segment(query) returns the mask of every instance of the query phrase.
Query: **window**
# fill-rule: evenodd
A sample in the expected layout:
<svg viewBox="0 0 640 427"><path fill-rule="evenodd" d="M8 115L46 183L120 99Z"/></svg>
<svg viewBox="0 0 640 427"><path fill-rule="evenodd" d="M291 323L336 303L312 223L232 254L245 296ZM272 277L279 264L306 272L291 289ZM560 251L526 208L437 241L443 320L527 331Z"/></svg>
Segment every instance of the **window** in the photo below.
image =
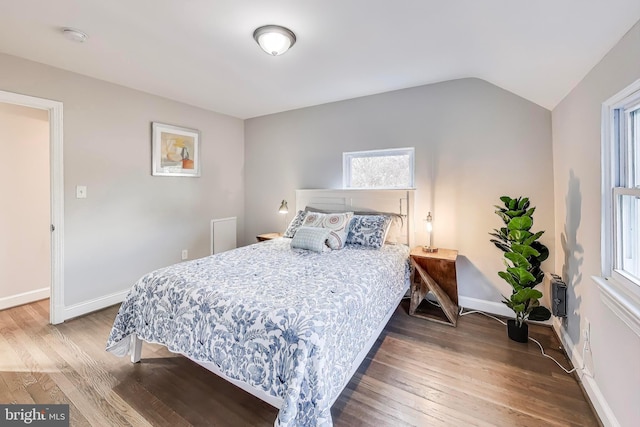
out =
<svg viewBox="0 0 640 427"><path fill-rule="evenodd" d="M609 202L610 220L607 228L612 231L610 241L607 245L610 258L608 262L611 276L616 280L634 286L640 286L640 96L640 92L636 91L608 108L608 131L602 134L609 136L604 139L605 159L609 156L609 161L604 164L605 179L611 181L605 187L605 203Z"/></svg>
<svg viewBox="0 0 640 427"><path fill-rule="evenodd" d="M343 188L414 188L414 148L402 148L400 149L377 150L354 152L343 152Z"/></svg>
<svg viewBox="0 0 640 427"><path fill-rule="evenodd" d="M603 277L593 277L600 289L601 301L640 337L640 168L640 79L630 86L604 103L602 113L602 259Z"/></svg>

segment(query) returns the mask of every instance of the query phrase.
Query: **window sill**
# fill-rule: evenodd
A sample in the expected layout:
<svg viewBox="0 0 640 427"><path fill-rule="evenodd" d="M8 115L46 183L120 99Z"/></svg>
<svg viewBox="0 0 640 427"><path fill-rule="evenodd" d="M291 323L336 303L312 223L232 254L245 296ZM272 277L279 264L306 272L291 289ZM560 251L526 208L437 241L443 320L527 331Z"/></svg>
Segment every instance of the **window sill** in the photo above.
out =
<svg viewBox="0 0 640 427"><path fill-rule="evenodd" d="M627 325L636 335L640 336L640 294L638 290L632 289L619 281L609 277L591 276L599 287L603 303Z"/></svg>

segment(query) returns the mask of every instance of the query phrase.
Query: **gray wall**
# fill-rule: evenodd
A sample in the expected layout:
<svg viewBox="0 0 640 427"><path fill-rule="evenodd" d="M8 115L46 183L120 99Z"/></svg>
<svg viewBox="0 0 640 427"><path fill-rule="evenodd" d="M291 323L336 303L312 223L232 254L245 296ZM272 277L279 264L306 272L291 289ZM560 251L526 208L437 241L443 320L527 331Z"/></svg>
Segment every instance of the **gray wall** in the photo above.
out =
<svg viewBox="0 0 640 427"><path fill-rule="evenodd" d="M64 105L65 275L65 307L127 289L142 275L154 269L180 261L181 249L189 249L190 258L201 257L209 254L209 227L211 218L237 216L240 234L244 223L243 121L73 73L6 55L0 55L0 90L8 91L61 101ZM198 178L151 177L151 121L158 121L201 130L202 177ZM75 185L87 185L88 199L75 199Z"/></svg>
<svg viewBox="0 0 640 427"><path fill-rule="evenodd" d="M640 77L640 23L637 23L625 36L553 111L553 137L554 159L556 243L556 262L569 286L568 317L558 329L569 336L574 345L569 351L581 355L583 342L580 332L588 318L591 323L591 352L586 354L587 367L595 374L593 379L585 377L588 392L597 405L608 405L621 426L637 425L640 417L640 338L603 304L597 286L590 276L600 276L602 272L601 255L601 104Z"/></svg>
<svg viewBox="0 0 640 427"><path fill-rule="evenodd" d="M276 213L281 199L288 199L293 207L297 188L340 188L342 184L342 152L412 146L416 148L416 243L427 243L423 220L430 209L434 218L434 238L436 246L459 249L458 279L460 295L494 302L494 308L500 308L501 293L508 293L510 288L496 274L502 267L500 252L489 243L488 231L502 224L492 208L502 194L530 196L537 209L534 228L547 231L542 240L553 251L554 243L551 117L550 111L479 79L464 79L386 93L250 119L245 122L245 190L246 222L244 243L255 242L255 234L283 230L282 218ZM554 271L553 255L545 268Z"/></svg>

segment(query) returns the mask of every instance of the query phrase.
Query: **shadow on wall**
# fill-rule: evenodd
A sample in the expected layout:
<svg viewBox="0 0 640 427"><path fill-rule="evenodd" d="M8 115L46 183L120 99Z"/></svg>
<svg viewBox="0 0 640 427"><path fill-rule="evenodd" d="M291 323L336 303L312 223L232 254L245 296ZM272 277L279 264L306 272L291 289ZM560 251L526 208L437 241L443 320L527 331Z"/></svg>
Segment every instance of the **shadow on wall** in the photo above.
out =
<svg viewBox="0 0 640 427"><path fill-rule="evenodd" d="M580 283L582 279L581 267L583 263L583 257L584 249L582 245L577 242L577 233L581 220L582 197L580 187L580 181L575 175L573 169L571 169L568 185L568 190L565 199L566 215L564 231L561 235L561 243L564 256L564 264L562 270L562 277L567 285L567 300L568 310L573 310L573 314L577 317L577 324L580 325L580 318L579 314L581 303L581 297L576 294L576 285ZM576 336L570 336L574 343L577 343L580 337L578 331Z"/></svg>
<svg viewBox="0 0 640 427"><path fill-rule="evenodd" d="M490 280L465 256L459 255L456 262L457 277L459 296L469 297L489 301L502 301L503 297ZM467 287L467 284L472 285Z"/></svg>

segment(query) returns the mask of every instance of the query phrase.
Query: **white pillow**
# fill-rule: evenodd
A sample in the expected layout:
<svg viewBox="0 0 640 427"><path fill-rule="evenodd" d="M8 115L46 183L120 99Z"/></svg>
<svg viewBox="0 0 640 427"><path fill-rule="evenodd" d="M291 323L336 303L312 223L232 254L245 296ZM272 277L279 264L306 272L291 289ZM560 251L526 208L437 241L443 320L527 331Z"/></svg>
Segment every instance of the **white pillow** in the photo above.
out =
<svg viewBox="0 0 640 427"><path fill-rule="evenodd" d="M327 242L328 245L331 249L336 250L342 249L345 245L349 229L350 222L353 216L353 212L327 214L314 212L308 212L304 221L303 226L308 227L317 227L330 229L330 233Z"/></svg>
<svg viewBox="0 0 640 427"><path fill-rule="evenodd" d="M326 228L310 227L305 227L303 226L298 228L291 242L291 247L308 250L321 253L325 248L328 250L326 243L328 237L332 230Z"/></svg>

